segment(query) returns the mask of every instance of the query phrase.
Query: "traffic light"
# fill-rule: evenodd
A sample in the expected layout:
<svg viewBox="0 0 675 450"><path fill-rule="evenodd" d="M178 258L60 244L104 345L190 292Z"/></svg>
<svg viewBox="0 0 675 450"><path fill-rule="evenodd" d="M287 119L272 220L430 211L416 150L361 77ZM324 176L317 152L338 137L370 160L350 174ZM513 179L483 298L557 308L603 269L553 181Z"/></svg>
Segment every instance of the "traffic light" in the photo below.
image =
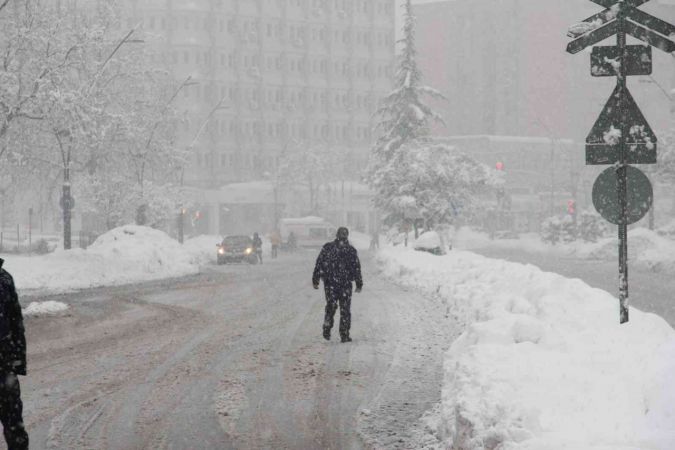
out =
<svg viewBox="0 0 675 450"><path fill-rule="evenodd" d="M496 169L499 171L503 171L504 169L504 163L500 161L499 160L496 164Z"/></svg>
<svg viewBox="0 0 675 450"><path fill-rule="evenodd" d="M576 204L575 200L568 200L567 205L567 210L570 215L574 215L576 212Z"/></svg>

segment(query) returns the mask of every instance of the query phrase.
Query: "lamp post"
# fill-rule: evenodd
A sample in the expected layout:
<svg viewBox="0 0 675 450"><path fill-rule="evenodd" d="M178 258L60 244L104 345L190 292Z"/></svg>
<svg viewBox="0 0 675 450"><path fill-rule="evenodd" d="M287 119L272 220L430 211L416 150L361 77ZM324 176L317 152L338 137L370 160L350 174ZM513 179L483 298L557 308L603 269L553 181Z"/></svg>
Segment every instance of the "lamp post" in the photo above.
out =
<svg viewBox="0 0 675 450"><path fill-rule="evenodd" d="M189 145L188 144L187 151L188 155L190 155L204 130L217 111L229 109L229 106L224 104L226 97L223 97L209 113L203 122ZM181 245L184 241L184 223L185 209L183 205L179 205L178 232L178 240ZM184 173L185 167L181 165L180 185L183 186L184 182Z"/></svg>
<svg viewBox="0 0 675 450"><path fill-rule="evenodd" d="M72 160L72 143L73 137L70 129L66 128L56 128L52 130L57 141L62 158L63 170L63 174L62 195L60 201L60 205L63 211L63 227L64 249L68 250L72 248L72 234L71 230L72 210L74 206L74 200L71 193L70 169ZM96 85L107 65L124 44L133 43L142 43L145 41L138 39L130 39L140 24L138 24L123 37L101 65L93 77L86 90L87 97ZM69 140L64 146L64 139ZM84 90L84 84L80 87Z"/></svg>

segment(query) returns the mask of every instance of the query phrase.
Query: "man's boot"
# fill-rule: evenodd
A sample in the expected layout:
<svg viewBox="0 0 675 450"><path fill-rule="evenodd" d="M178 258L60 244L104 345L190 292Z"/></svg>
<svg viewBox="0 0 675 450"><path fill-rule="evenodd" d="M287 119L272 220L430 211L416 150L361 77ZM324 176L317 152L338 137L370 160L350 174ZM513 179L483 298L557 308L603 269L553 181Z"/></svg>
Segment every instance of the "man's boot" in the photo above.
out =
<svg viewBox="0 0 675 450"><path fill-rule="evenodd" d="M341 337L341 342L344 343L352 342L352 339L347 335Z"/></svg>
<svg viewBox="0 0 675 450"><path fill-rule="evenodd" d="M330 328L328 328L324 326L323 329L323 336L325 340L330 340L331 335L330 334Z"/></svg>

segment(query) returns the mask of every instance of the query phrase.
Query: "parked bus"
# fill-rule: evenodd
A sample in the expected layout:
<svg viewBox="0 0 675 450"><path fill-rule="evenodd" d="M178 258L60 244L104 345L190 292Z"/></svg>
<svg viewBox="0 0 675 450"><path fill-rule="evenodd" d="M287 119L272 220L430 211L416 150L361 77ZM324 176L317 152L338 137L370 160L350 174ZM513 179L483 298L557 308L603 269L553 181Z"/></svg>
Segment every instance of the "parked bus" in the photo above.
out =
<svg viewBox="0 0 675 450"><path fill-rule="evenodd" d="M301 218L289 218L281 219L280 224L280 232L282 240L282 248L288 248L289 236L293 233L297 246L304 247L319 247L331 240L335 237L336 227L321 217L310 217Z"/></svg>

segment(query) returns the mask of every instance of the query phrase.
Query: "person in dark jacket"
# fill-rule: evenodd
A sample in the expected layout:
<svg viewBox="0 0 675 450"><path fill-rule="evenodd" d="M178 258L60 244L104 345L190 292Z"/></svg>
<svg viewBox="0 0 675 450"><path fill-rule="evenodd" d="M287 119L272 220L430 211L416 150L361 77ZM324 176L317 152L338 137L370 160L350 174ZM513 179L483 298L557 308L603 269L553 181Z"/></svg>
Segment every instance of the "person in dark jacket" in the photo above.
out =
<svg viewBox="0 0 675 450"><path fill-rule="evenodd" d="M22 412L23 406L20 395L20 386L17 375L26 375L26 342L21 308L11 275L2 268L4 261L0 258L0 421L3 427L4 436L9 450L17 450L28 449L29 438L23 423Z"/></svg>
<svg viewBox="0 0 675 450"><path fill-rule="evenodd" d="M255 232L253 236L253 245L254 251L258 258L260 263L262 264L263 262L263 252L262 247L263 245L262 240L257 232Z"/></svg>
<svg viewBox="0 0 675 450"><path fill-rule="evenodd" d="M334 322L334 317L339 304L340 312L340 321L339 330L342 342L351 342L350 334L351 320L351 302L353 283L355 283L357 293L361 292L363 285L360 263L356 249L348 241L348 229L343 227L338 229L336 239L324 245L317 259L312 280L315 289L319 289L320 280L323 279L326 298L325 318L323 326L323 336L326 340L330 340L330 335Z"/></svg>

